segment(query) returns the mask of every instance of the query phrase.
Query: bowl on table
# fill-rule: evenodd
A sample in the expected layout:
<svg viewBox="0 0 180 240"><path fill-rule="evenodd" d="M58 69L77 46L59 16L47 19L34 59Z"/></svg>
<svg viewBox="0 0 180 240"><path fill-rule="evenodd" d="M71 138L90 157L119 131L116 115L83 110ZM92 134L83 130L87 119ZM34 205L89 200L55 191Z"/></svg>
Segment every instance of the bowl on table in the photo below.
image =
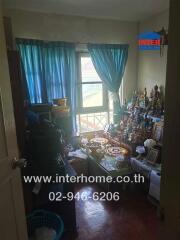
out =
<svg viewBox="0 0 180 240"><path fill-rule="evenodd" d="M86 148L91 150L92 153L95 153L97 149L101 148L101 144L99 143L89 142L86 144Z"/></svg>
<svg viewBox="0 0 180 240"><path fill-rule="evenodd" d="M93 138L89 141L92 143L98 143L102 145L106 145L108 143L108 139L99 137L94 137L96 138Z"/></svg>

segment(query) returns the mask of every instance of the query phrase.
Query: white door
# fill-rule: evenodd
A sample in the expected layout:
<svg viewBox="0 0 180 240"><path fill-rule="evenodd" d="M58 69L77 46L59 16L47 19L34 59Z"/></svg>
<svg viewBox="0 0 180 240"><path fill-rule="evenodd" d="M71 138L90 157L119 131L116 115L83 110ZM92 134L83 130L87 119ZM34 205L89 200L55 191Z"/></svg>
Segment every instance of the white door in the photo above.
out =
<svg viewBox="0 0 180 240"><path fill-rule="evenodd" d="M13 113L13 109L11 92L6 51L5 44L3 23L2 22L2 4L0 0L0 239L5 240L27 240L27 236L24 206L22 190L20 173L19 169L12 170L12 159L16 156L18 159L18 154L16 138L15 125Z"/></svg>

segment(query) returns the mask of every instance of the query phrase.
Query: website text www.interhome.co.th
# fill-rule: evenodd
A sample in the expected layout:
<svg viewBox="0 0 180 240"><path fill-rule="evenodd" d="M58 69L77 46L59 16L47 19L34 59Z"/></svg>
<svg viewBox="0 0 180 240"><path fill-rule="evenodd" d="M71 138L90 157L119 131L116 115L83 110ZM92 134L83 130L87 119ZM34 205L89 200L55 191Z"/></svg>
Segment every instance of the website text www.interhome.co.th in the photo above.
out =
<svg viewBox="0 0 180 240"><path fill-rule="evenodd" d="M106 176L86 176L82 174L78 176L71 176L67 174L63 176L57 174L53 177L54 176L23 176L25 184L26 183L144 183L145 179L143 178L145 177L140 174L135 174L132 176L126 175L122 176L118 176L114 178L111 176L110 175Z"/></svg>

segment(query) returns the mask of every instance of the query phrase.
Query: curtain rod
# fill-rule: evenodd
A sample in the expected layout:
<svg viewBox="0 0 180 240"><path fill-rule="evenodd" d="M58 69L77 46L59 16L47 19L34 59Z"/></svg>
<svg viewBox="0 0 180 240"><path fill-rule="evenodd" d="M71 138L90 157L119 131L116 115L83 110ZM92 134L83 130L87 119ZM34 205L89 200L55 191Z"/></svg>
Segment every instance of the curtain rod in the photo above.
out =
<svg viewBox="0 0 180 240"><path fill-rule="evenodd" d="M124 45L128 45L125 43L106 43L92 42L73 42L71 43L78 44L85 44L83 45L92 44L110 44L117 45L121 44Z"/></svg>
<svg viewBox="0 0 180 240"><path fill-rule="evenodd" d="M55 41L50 40L34 39L30 38L32 39L28 38L16 38L17 41L21 40L38 41L46 43L53 42L59 43L61 42L66 44L66 43L78 45L85 45L92 44L107 45L130 45L127 43L106 43L90 42L73 42L62 40L53 40Z"/></svg>
<svg viewBox="0 0 180 240"><path fill-rule="evenodd" d="M91 42L80 42L76 41L78 42L74 42L63 40L48 40L36 39L20 38L16 38L16 40L28 40L41 41L46 43L51 42L61 42L73 44L80 44L84 45L91 44L103 44L101 45L105 44L109 44L112 45L110 44L117 45L121 44L124 45L129 45L126 43L107 43Z"/></svg>

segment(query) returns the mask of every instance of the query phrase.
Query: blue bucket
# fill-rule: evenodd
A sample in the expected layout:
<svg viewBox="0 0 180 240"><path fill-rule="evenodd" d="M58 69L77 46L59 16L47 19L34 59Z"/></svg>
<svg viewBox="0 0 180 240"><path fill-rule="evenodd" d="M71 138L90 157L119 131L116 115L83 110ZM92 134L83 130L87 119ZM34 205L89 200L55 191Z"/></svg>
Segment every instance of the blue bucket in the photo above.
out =
<svg viewBox="0 0 180 240"><path fill-rule="evenodd" d="M56 235L54 239L52 240L60 240L64 230L64 225L62 220L59 216L54 213L47 211L41 210L37 210L32 213L33 214L28 215L27 220L28 236L30 237L34 234L36 229L43 227L45 227L53 229L56 231Z"/></svg>

